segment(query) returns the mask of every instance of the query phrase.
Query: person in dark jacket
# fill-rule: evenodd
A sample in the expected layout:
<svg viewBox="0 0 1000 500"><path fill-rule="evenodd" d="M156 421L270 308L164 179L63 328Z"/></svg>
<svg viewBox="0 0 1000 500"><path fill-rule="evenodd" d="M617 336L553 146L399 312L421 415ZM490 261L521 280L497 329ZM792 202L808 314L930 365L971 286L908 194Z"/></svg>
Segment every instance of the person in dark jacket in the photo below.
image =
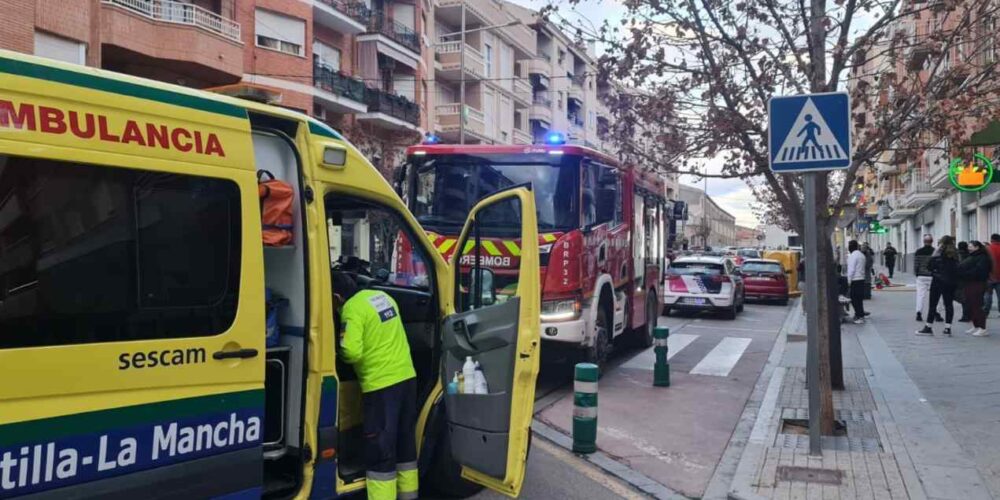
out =
<svg viewBox="0 0 1000 500"><path fill-rule="evenodd" d="M897 256L898 252L891 244L887 243L886 247L882 253L884 261L884 264L888 271L888 276L891 280L894 276L894 270Z"/></svg>
<svg viewBox="0 0 1000 500"><path fill-rule="evenodd" d="M951 337L951 326L954 312L953 308L954 292L956 284L956 276L959 263L957 248L953 237L945 235L939 240L939 244L928 264L932 277L929 305L926 316L927 321L923 328L917 331L916 334L927 336L934 335L932 325L936 318L935 312L939 301L943 298L945 311L945 324L942 334Z"/></svg>
<svg viewBox="0 0 1000 500"><path fill-rule="evenodd" d="M875 253L868 243L864 242L861 246L861 250L865 257L865 281L866 287L864 293L865 300L870 300L872 292L872 280L874 275Z"/></svg>
<svg viewBox="0 0 1000 500"><path fill-rule="evenodd" d="M928 265L931 258L935 250L933 246L933 237L929 234L924 234L923 239L923 246L915 251L914 262L914 267L916 278L916 319L919 323L923 321L922 313L928 302L930 285L932 281L932 277Z"/></svg>
<svg viewBox="0 0 1000 500"><path fill-rule="evenodd" d="M978 241L971 241L969 245L970 255L958 265L958 275L965 283L964 292L966 307L974 326L966 332L977 337L983 337L989 335L985 326L985 312L983 308L983 298L989 276L992 270L991 258L982 243Z"/></svg>
<svg viewBox="0 0 1000 500"><path fill-rule="evenodd" d="M969 322L970 318L968 314L968 308L965 303L964 290L964 283L960 278L956 277L956 284L955 299L962 307L960 318L957 320L960 322ZM958 252L959 262L964 260L969 256L968 242L963 241L958 243L957 248Z"/></svg>

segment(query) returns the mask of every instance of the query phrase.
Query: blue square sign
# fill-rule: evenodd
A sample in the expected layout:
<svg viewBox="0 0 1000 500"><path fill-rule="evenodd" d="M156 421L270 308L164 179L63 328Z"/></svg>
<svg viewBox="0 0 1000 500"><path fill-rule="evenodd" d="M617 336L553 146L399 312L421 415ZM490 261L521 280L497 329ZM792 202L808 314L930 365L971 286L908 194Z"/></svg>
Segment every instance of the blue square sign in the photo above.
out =
<svg viewBox="0 0 1000 500"><path fill-rule="evenodd" d="M772 97L768 102L769 132L769 149L770 169L775 172L788 172L845 169L850 166L852 153L851 134L850 100L847 92Z"/></svg>

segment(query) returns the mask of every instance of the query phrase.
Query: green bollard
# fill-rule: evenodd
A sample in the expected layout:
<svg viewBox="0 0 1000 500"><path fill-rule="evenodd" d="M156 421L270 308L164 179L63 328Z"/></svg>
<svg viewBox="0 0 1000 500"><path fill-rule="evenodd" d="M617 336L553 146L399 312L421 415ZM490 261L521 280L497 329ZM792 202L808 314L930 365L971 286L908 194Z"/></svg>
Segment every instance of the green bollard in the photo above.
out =
<svg viewBox="0 0 1000 500"><path fill-rule="evenodd" d="M597 365L590 363L579 363L575 365L574 388L574 405L572 431L573 441L572 450L576 453L591 453L596 452L598 387L598 381L599 369Z"/></svg>
<svg viewBox="0 0 1000 500"><path fill-rule="evenodd" d="M654 330L654 337L653 341L655 354L654 375L654 386L663 387L670 387L670 368L667 360L668 352L668 347L669 327L656 327Z"/></svg>

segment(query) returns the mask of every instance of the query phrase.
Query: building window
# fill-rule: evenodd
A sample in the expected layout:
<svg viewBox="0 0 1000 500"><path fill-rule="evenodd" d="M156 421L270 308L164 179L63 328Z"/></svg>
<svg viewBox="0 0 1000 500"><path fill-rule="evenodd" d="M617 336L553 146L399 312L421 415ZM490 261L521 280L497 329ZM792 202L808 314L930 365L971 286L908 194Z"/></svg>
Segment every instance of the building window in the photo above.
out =
<svg viewBox="0 0 1000 500"><path fill-rule="evenodd" d="M488 43L484 45L484 49L483 53L485 66L485 72L487 77L493 77L493 47Z"/></svg>
<svg viewBox="0 0 1000 500"><path fill-rule="evenodd" d="M39 56L76 64L86 64L86 44L40 31L34 32L34 54Z"/></svg>
<svg viewBox="0 0 1000 500"><path fill-rule="evenodd" d="M567 54L565 50L559 49L558 50L557 64L562 65L564 62Z"/></svg>
<svg viewBox="0 0 1000 500"><path fill-rule="evenodd" d="M314 40L313 49L314 60L318 66L334 71L340 71L341 67L341 52L339 49L326 44L318 40Z"/></svg>
<svg viewBox="0 0 1000 500"><path fill-rule="evenodd" d="M299 56L304 56L305 24L304 20L275 13L261 9L255 9L255 29L257 46Z"/></svg>
<svg viewBox="0 0 1000 500"><path fill-rule="evenodd" d="M17 157L0 155L0 213L8 216L0 230L0 317L0 349L218 335L230 329L238 309L241 263L241 221L240 190L234 182L223 179Z"/></svg>

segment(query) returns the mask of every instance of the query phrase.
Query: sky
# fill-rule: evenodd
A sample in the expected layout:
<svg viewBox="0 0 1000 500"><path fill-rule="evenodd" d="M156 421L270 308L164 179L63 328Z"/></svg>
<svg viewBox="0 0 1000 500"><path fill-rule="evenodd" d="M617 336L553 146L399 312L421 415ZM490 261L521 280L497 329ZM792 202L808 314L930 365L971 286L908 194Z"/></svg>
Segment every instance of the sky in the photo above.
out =
<svg viewBox="0 0 1000 500"><path fill-rule="evenodd" d="M680 178L681 183L707 190L708 195L721 207L735 217L737 224L756 228L759 224L758 218L753 214L751 205L754 200L753 194L745 182L739 179L725 179L713 178L705 179L689 175L685 175ZM623 9L617 0L583 0L571 10L566 0L555 0L560 7L559 14L571 21L583 19L597 27L605 20L616 21L622 17ZM538 9L548 4L550 0L509 0L529 8ZM707 161L706 168L707 173L717 173L721 171L722 157Z"/></svg>

